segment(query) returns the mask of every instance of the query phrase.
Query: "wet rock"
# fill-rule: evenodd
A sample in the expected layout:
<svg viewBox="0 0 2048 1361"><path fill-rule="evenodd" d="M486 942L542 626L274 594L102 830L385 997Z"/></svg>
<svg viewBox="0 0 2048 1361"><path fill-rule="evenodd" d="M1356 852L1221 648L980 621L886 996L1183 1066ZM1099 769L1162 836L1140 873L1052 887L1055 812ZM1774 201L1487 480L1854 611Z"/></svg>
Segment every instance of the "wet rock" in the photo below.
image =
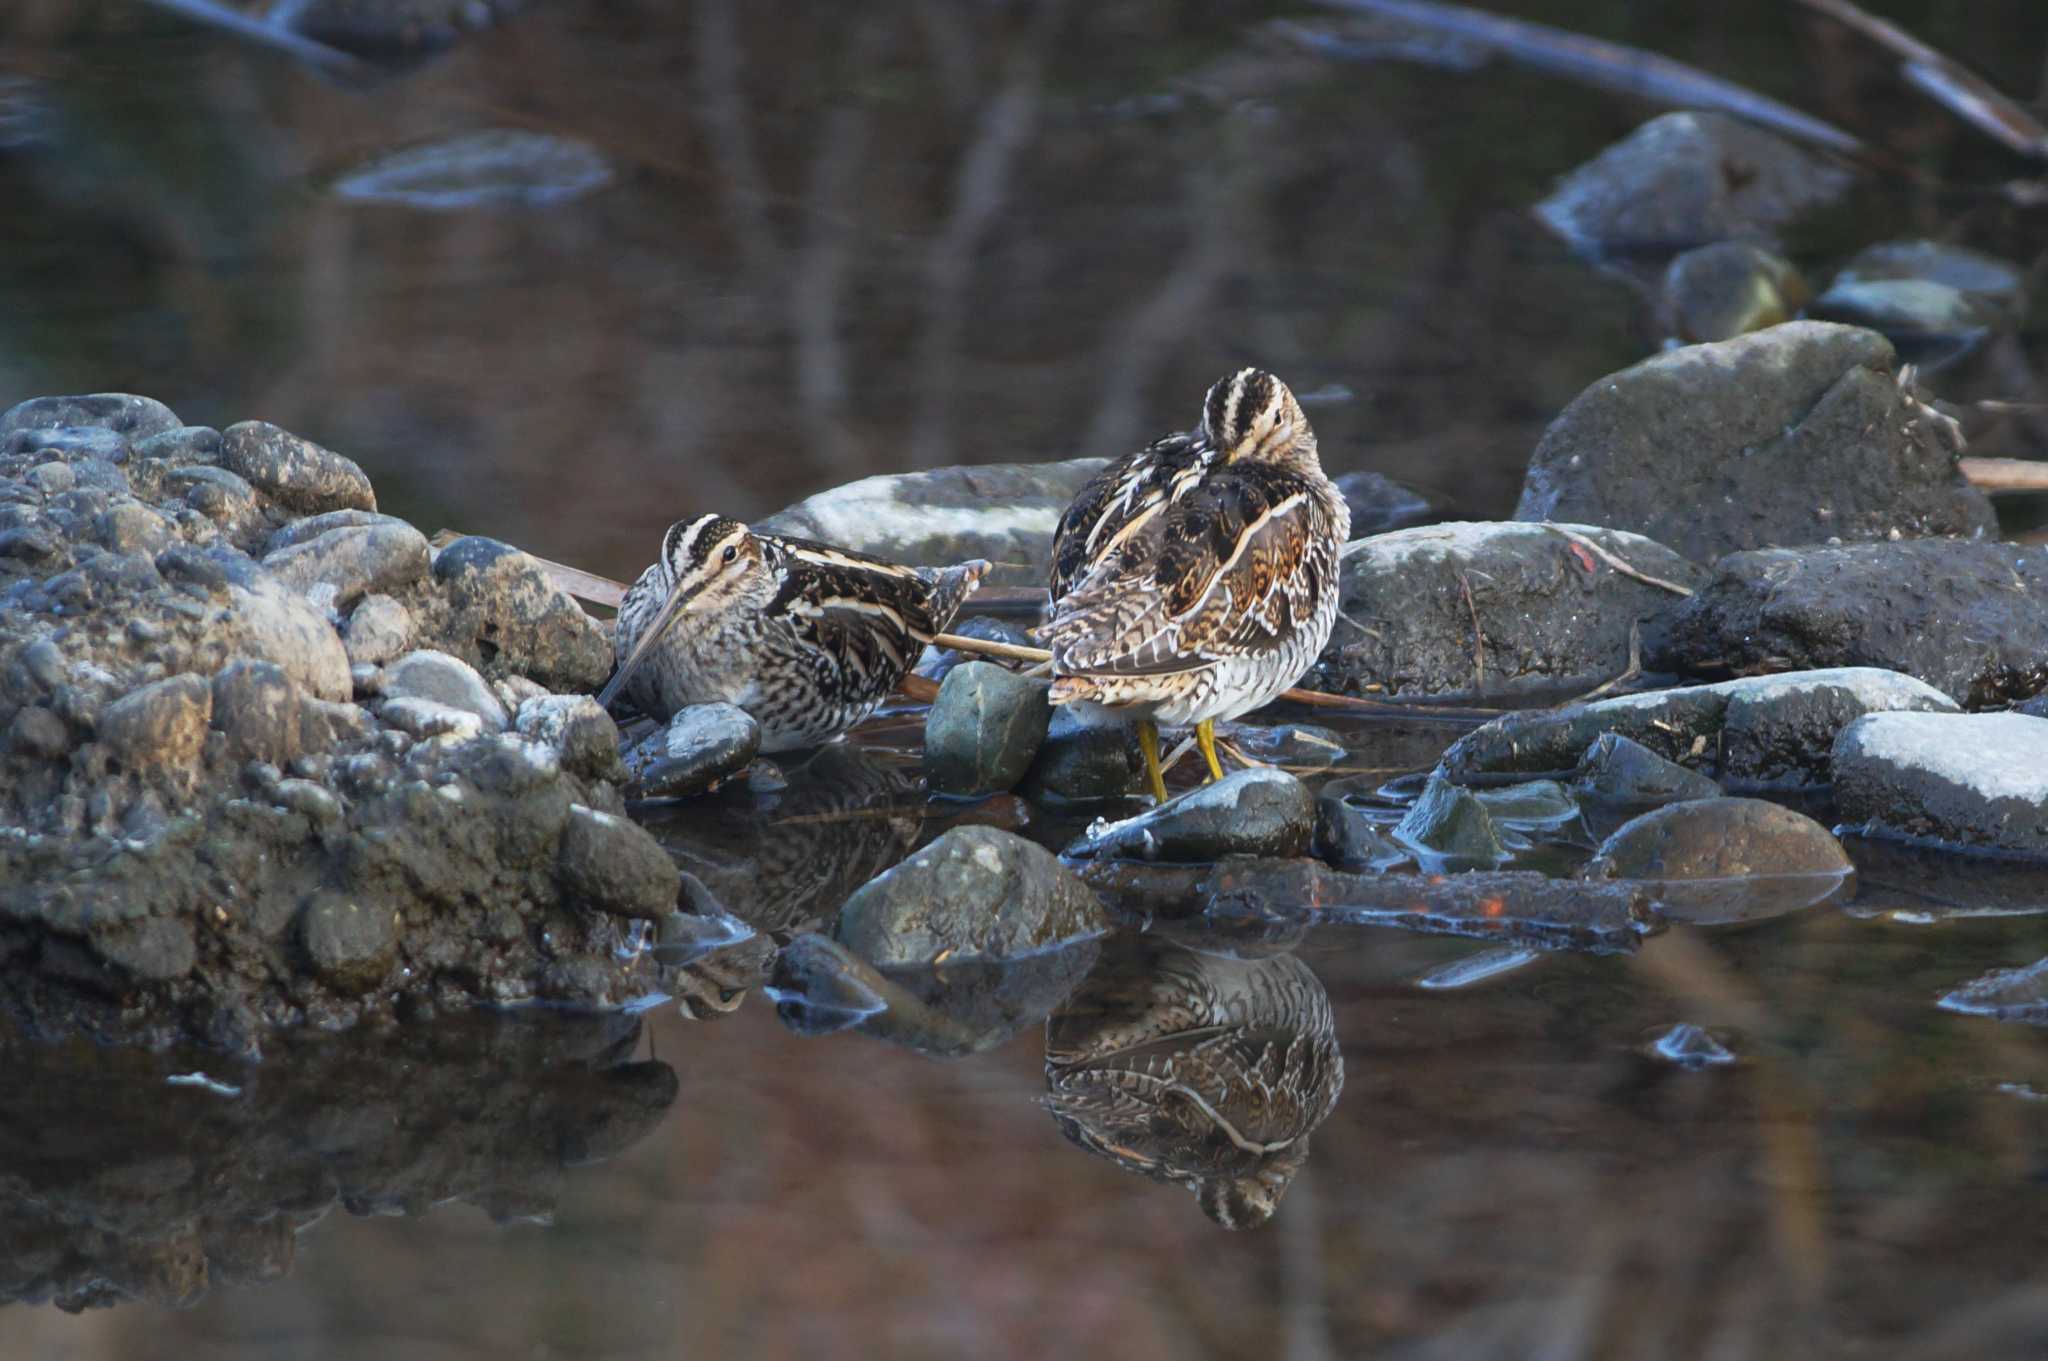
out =
<svg viewBox="0 0 2048 1361"><path fill-rule="evenodd" d="M680 889L680 874L663 848L643 829L625 818L577 804L572 806L560 843L560 869L567 890L581 906L615 915L658 921L675 909Z"/></svg>
<svg viewBox="0 0 2048 1361"><path fill-rule="evenodd" d="M701 793L729 776L746 768L759 751L762 733L757 722L743 710L725 702L684 706L673 715L664 729L626 758L627 768L635 773L637 796L650 799L684 797Z"/></svg>
<svg viewBox="0 0 2048 1361"><path fill-rule="evenodd" d="M1424 495L1375 471L1365 470L1341 475L1333 479L1350 512L1350 533L1355 539L1425 523L1440 518L1437 507Z"/></svg>
<svg viewBox="0 0 2048 1361"><path fill-rule="evenodd" d="M980 557L994 564L982 588L1043 587L1049 574L1051 539L1059 518L1086 482L1108 464L1104 459L1087 458L1047 464L987 465L872 477L814 495L763 520L756 527L767 532L816 539L912 565L942 567Z"/></svg>
<svg viewBox="0 0 2048 1361"><path fill-rule="evenodd" d="M1393 694L1437 698L1550 694L1586 690L1623 672L1630 662L1630 635L1640 621L1674 609L1681 597L1623 575L1567 537L1538 525L1515 523L1452 523L1402 530L1369 539L1343 561L1339 617L1330 642L1303 685L1353 695L1374 684ZM1703 581L1707 574L1660 545L1633 534L1575 524L1566 527L1648 575L1685 587Z"/></svg>
<svg viewBox="0 0 2048 1361"><path fill-rule="evenodd" d="M48 497L72 490L76 484L76 477L69 465L61 462L48 462L30 468L24 479Z"/></svg>
<svg viewBox="0 0 2048 1361"><path fill-rule="evenodd" d="M588 615L554 583L538 560L510 545L475 535L455 541L433 555L433 577L440 586L441 612L420 619L422 636L433 637L490 673L522 674L557 693L594 692L604 684L613 667L613 650L608 630Z"/></svg>
<svg viewBox="0 0 2048 1361"><path fill-rule="evenodd" d="M1509 829L1548 830L1563 826L1578 818L1578 804L1571 792L1560 782L1540 779L1498 788L1477 790L1477 798L1495 824Z"/></svg>
<svg viewBox="0 0 2048 1361"><path fill-rule="evenodd" d="M834 939L877 966L1012 958L1103 933L1110 925L1109 914L1095 895L1043 847L1010 833L987 827L958 826L858 890L847 900L831 933Z"/></svg>
<svg viewBox="0 0 2048 1361"><path fill-rule="evenodd" d="M924 764L932 793L972 798L1013 788L1024 777L1045 738L1051 714L1046 685L991 663L970 661L954 669L945 680L927 718Z"/></svg>
<svg viewBox="0 0 2048 1361"><path fill-rule="evenodd" d="M1790 788L1827 782L1834 735L1850 720L1873 711L1953 709L1953 703L1933 687L1897 673L1859 666L1752 678L1636 694L1549 710L1509 713L1465 734L1445 750L1439 767L1450 779L1477 784L1516 774L1562 776L1577 769L1583 754L1605 734L1615 734L1647 748L1652 754L1739 788Z"/></svg>
<svg viewBox="0 0 2048 1361"><path fill-rule="evenodd" d="M138 440L181 426L179 419L162 403L150 398L125 394L105 393L88 395L33 398L15 405L0 415L0 438L21 431L55 426L98 427Z"/></svg>
<svg viewBox="0 0 2048 1361"><path fill-rule="evenodd" d="M1583 871L1587 880L1654 881L1662 886L1657 904L1661 915L1701 925L1762 918L1809 906L1844 891L1854 868L1836 838L1818 822L1781 805L1758 799L1716 798L1668 805L1630 820L1606 839Z"/></svg>
<svg viewBox="0 0 2048 1361"><path fill-rule="evenodd" d="M1984 714L1898 713L1869 715L1842 729L1832 754L1835 792L1844 822L1861 827L1866 834L1930 840L1957 847L2048 857L2048 719L2008 713Z"/></svg>
<svg viewBox="0 0 2048 1361"><path fill-rule="evenodd" d="M192 465L175 469L165 477L165 485L172 490L181 490L185 504L212 522L237 546L251 546L266 533L267 524L256 488L229 469L205 465Z"/></svg>
<svg viewBox="0 0 2048 1361"><path fill-rule="evenodd" d="M1411 849L1392 839L1389 819L1371 815L1327 789L1317 799L1318 818L1312 853L1318 858L1341 870L1381 872L1413 860Z"/></svg>
<svg viewBox="0 0 2048 1361"><path fill-rule="evenodd" d="M227 427L222 433L221 465L288 508L308 516L341 509L376 510L375 495L368 478L354 462L267 422L248 421Z"/></svg>
<svg viewBox="0 0 2048 1361"><path fill-rule="evenodd" d="M2048 1025L2048 958L2027 967L1992 971L1941 997L1939 1004L1945 1009L1964 1014Z"/></svg>
<svg viewBox="0 0 2048 1361"><path fill-rule="evenodd" d="M2013 706L2013 712L2040 718L2048 718L2048 691L2045 691Z"/></svg>
<svg viewBox="0 0 2048 1361"><path fill-rule="evenodd" d="M484 720L471 710L434 700L416 697L401 697L387 700L378 708L379 719L390 728L418 739L437 737L472 738L486 731Z"/></svg>
<svg viewBox="0 0 2048 1361"><path fill-rule="evenodd" d="M1658 116L1566 177L1535 212L1566 241L1589 253L1682 250L1732 238L1765 239L1809 210L1839 197L1852 176L1834 163L1730 116L1682 111Z"/></svg>
<svg viewBox="0 0 2048 1361"><path fill-rule="evenodd" d="M155 461L169 467L216 461L220 454L222 440L219 430L206 426L179 426L132 439L133 454L137 459Z"/></svg>
<svg viewBox="0 0 2048 1361"><path fill-rule="evenodd" d="M1024 630L1002 619L982 615L959 621L947 631L959 636L1020 646L1030 646L1034 643ZM948 648L930 650L915 669L917 674L934 681L941 681L958 666L981 658Z"/></svg>
<svg viewBox="0 0 2048 1361"><path fill-rule="evenodd" d="M1054 804L1091 802L1126 796L1143 780L1143 757L1134 726L1111 718L1087 718L1069 705L1054 710L1044 740L1017 791L1030 801Z"/></svg>
<svg viewBox="0 0 2048 1361"><path fill-rule="evenodd" d="M131 769L167 766L191 766L197 762L211 715L212 691L206 680L186 673L145 686L108 705L99 715L97 736L115 759Z"/></svg>
<svg viewBox="0 0 2048 1361"><path fill-rule="evenodd" d="M271 551L262 564L292 588L330 609L343 609L370 592L391 593L426 578L429 566L429 547L424 534L402 522L334 528L311 539Z"/></svg>
<svg viewBox="0 0 2048 1361"><path fill-rule="evenodd" d="M1605 732L1589 746L1572 776L1571 786L1583 799L1617 807L1651 807L1670 803L1715 798L1722 794L1719 785L1706 775L1667 760L1636 741L1615 732Z"/></svg>
<svg viewBox="0 0 2048 1361"><path fill-rule="evenodd" d="M617 726L589 695L545 695L530 699L519 707L515 728L523 736L553 748L563 769L586 778L620 782L627 775L620 761Z"/></svg>
<svg viewBox="0 0 2048 1361"><path fill-rule="evenodd" d="M277 663L310 695L326 701L346 701L354 695L348 659L340 638L315 606L273 579L263 575L248 585L227 584L228 617L220 626L220 643L229 655L242 654Z"/></svg>
<svg viewBox="0 0 2048 1361"><path fill-rule="evenodd" d="M1431 780L1422 795L1394 830L1394 837L1422 857L1426 867L1438 872L1497 867L1511 857L1485 806L1472 791L1440 778Z"/></svg>
<svg viewBox="0 0 2048 1361"><path fill-rule="evenodd" d="M358 994L379 986L396 960L397 935L390 907L358 901L339 892L323 891L312 895L302 908L298 921L299 943L314 971L329 984L345 994Z"/></svg>
<svg viewBox="0 0 2048 1361"><path fill-rule="evenodd" d="M284 669L271 662L243 658L222 669L212 680L211 724L227 736L227 756L237 763L260 759L278 766L288 765L306 746L306 717L301 695Z"/></svg>
<svg viewBox="0 0 2048 1361"><path fill-rule="evenodd" d="M507 714L478 672L459 659L431 649L421 649L408 654L383 669L383 692L387 699L424 699L474 714L486 730L501 731L508 726Z"/></svg>
<svg viewBox="0 0 2048 1361"><path fill-rule="evenodd" d="M427 211L457 211L494 206L545 207L570 201L602 188L614 178L610 165L596 147L569 138L518 129L485 129L385 153L335 179L331 189L342 198L394 204Z"/></svg>
<svg viewBox="0 0 2048 1361"><path fill-rule="evenodd" d="M197 963L197 949L190 923L159 916L95 928L88 938L95 954L137 980L160 983L174 981L189 976Z"/></svg>
<svg viewBox="0 0 2048 1361"><path fill-rule="evenodd" d="M1717 563L1713 578L1680 610L1645 629L1645 654L1650 666L1673 671L1730 670L1738 673L1836 667L1879 667L1918 677L1968 708L1989 707L2036 693L2048 677L2048 552L2013 544L1933 540L1735 553Z"/></svg>
<svg viewBox="0 0 2048 1361"><path fill-rule="evenodd" d="M49 708L29 704L18 710L8 725L8 750L16 754L45 761L61 759L70 749L69 726Z"/></svg>
<svg viewBox="0 0 2048 1361"><path fill-rule="evenodd" d="M111 507L99 516L94 530L101 545L117 553L145 555L152 558L178 539L176 527L161 514L137 502L127 501Z"/></svg>
<svg viewBox="0 0 2048 1361"><path fill-rule="evenodd" d="M1316 823L1315 800L1305 785L1293 776L1271 768L1254 768L1230 773L1223 780L1200 786L1134 817L1093 827L1063 852L1066 857L1202 862L1233 855L1293 857L1307 854Z"/></svg>
<svg viewBox="0 0 2048 1361"><path fill-rule="evenodd" d="M350 614L344 635L345 648L351 666L365 664L381 666L405 653L413 638L412 615L402 603L388 595L371 594L363 597Z"/></svg>
<svg viewBox="0 0 2048 1361"><path fill-rule="evenodd" d="M1725 241L1687 251L1674 258L1664 275L1662 304L1667 331L1686 343L1721 341L1793 320L1810 296L1806 283L1792 264L1773 252L1748 242Z"/></svg>
<svg viewBox="0 0 2048 1361"><path fill-rule="evenodd" d="M1589 522L1644 534L1699 562L1744 549L1947 535L1984 536L1996 526L1988 500L1960 476L1952 431L1898 384L1897 357L1888 341L1873 331L1818 322L1794 322L1727 341L1667 351L1592 384L1550 425L1532 458L1516 514L1518 520Z"/></svg>

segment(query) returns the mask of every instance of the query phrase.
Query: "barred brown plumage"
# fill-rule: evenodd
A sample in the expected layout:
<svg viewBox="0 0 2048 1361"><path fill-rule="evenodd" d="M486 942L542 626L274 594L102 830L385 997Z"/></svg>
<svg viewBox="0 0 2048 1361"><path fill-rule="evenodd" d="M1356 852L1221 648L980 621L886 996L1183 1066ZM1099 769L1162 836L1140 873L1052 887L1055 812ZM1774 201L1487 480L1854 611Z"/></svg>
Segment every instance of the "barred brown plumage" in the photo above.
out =
<svg viewBox="0 0 2048 1361"><path fill-rule="evenodd" d="M748 711L762 727L762 751L792 750L825 741L866 718L902 679L931 635L943 631L989 568L979 560L940 570L908 567L822 543L753 532L735 519L708 514L674 524L665 536L661 555L624 594L615 625L615 643L623 659L598 700L607 706L622 692L643 711L664 719L691 702L725 701Z"/></svg>
<svg viewBox="0 0 2048 1361"><path fill-rule="evenodd" d="M1213 721L1258 709L1297 682L1327 644L1337 611L1339 554L1349 532L1349 507L1320 467L1315 436L1289 388L1271 373L1247 368L1216 383L1205 397L1201 425L1118 460L1089 483L1063 515L1055 534L1050 585L1052 616L1040 631L1053 652L1052 702L1095 704L1139 718L1154 796L1163 800L1153 723L1194 724L1213 779L1222 775L1213 749Z"/></svg>

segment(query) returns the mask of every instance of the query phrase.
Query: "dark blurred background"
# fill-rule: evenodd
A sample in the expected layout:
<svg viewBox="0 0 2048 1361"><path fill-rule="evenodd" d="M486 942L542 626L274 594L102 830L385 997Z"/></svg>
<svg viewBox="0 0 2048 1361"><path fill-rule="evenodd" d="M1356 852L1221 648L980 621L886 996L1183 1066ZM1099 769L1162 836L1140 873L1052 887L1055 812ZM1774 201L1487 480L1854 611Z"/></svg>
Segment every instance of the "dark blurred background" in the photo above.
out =
<svg viewBox="0 0 2048 1361"><path fill-rule="evenodd" d="M1336 64L1270 32L1273 17L1328 18L1311 6L1154 0L889 0L875 4L536 0L406 73L354 90L284 57L126 0L11 0L0 27L0 394L120 389L157 395L194 423L265 417L361 461L395 514L499 537L616 576L638 570L671 520L709 508L751 517L862 474L944 464L1111 454L1191 421L1208 382L1253 359L1326 400L1311 407L1333 472L1377 467L1475 518L1507 515L1540 429L1586 383L1649 352L1659 337L1637 295L1572 258L1527 213L1552 181L1661 109L1496 62L1466 72L1405 63ZM2030 168L1908 89L1873 46L1783 0L1715 4L1523 3L1525 16L1678 57L1865 135L1913 173L1869 176L1851 201L1800 226L1787 246L1816 279L1871 240L1925 234L2033 262L2044 225L1987 191ZM548 207L432 211L341 197L334 179L393 148L488 128L541 132L592 148L613 171L605 188ZM2032 0L1880 7L2022 99L2041 91L2048 11Z"/></svg>

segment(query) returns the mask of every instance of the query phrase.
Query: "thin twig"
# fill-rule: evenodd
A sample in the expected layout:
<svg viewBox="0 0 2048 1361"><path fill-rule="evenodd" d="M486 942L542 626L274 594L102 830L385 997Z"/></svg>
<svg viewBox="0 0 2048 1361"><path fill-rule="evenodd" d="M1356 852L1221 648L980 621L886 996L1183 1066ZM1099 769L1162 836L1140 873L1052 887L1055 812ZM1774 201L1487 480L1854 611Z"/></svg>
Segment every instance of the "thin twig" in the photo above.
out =
<svg viewBox="0 0 2048 1361"><path fill-rule="evenodd" d="M1485 656L1483 631L1467 575L1461 570L1458 575L1462 595L1470 617L1474 638L1475 694L1483 694L1485 686L1484 675Z"/></svg>
<svg viewBox="0 0 2048 1361"><path fill-rule="evenodd" d="M1644 573L1588 537L1559 525L1545 522L1541 527L1557 534L1584 549L1622 575L1686 598L1695 594L1690 588Z"/></svg>
<svg viewBox="0 0 2048 1361"><path fill-rule="evenodd" d="M1052 653L1047 649L968 637L949 633L935 633L927 639L932 645L959 651L1035 663L1051 662Z"/></svg>
<svg viewBox="0 0 2048 1361"><path fill-rule="evenodd" d="M1628 665L1624 671L1575 699L1570 703L1583 703L1599 698L1620 686L1638 678L1642 674L1641 653L1641 620L1632 621L1630 632Z"/></svg>

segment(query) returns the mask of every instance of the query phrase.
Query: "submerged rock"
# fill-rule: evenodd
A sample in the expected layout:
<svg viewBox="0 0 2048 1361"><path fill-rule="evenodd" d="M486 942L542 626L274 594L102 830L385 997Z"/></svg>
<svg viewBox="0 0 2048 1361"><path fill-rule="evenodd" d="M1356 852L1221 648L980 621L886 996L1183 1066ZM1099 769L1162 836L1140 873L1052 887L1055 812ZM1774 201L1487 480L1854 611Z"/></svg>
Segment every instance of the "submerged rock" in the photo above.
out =
<svg viewBox="0 0 2048 1361"><path fill-rule="evenodd" d="M989 662L966 662L949 672L927 717L924 763L932 793L973 798L1009 789L1023 779L1046 736L1051 713L1046 684Z"/></svg>
<svg viewBox="0 0 2048 1361"><path fill-rule="evenodd" d="M1880 667L1917 677L1968 708L1988 707L2033 694L2048 683L2048 551L2006 543L1933 540L1738 553L1719 561L1712 579L1685 606L1645 633L1646 658L1666 670L1784 671L1836 667Z"/></svg>
<svg viewBox="0 0 2048 1361"><path fill-rule="evenodd" d="M1996 525L1988 500L1960 475L1953 429L1900 385L1896 353L1874 331L1816 322L1795 322L1723 342L1679 348L1653 357L1588 386L1550 425L1531 460L1515 518L1536 521L1582 521L1647 535L1693 560L1707 562L1738 550L1945 535L1986 536Z"/></svg>
<svg viewBox="0 0 2048 1361"><path fill-rule="evenodd" d="M1589 253L1677 250L1733 238L1764 239L1805 212L1839 197L1852 180L1850 173L1828 160L1733 117L1714 113L1680 112L1658 116L1568 175L1536 209L1537 216L1567 241Z"/></svg>
<svg viewBox="0 0 2048 1361"><path fill-rule="evenodd" d="M633 792L640 798L675 798L698 794L749 765L759 751L762 730L750 714L729 703L686 705L672 716L667 724L623 757L634 780Z"/></svg>
<svg viewBox="0 0 2048 1361"><path fill-rule="evenodd" d="M1814 315L1880 330L1909 358L1924 364L1937 364L1961 356L1996 329L2014 324L2023 306L2023 271L2014 264L1962 248L1927 240L1907 240L1869 246L1848 262L1814 305Z"/></svg>
<svg viewBox="0 0 2048 1361"><path fill-rule="evenodd" d="M1043 1021L1081 981L1097 958L1098 943L1092 937L1006 961L975 960L879 969L827 937L808 933L791 942L777 957L770 982L780 1019L799 1034L816 1035L854 1027L869 1035L938 1059L960 1057L1001 1047L1027 1027Z"/></svg>
<svg viewBox="0 0 2048 1361"><path fill-rule="evenodd" d="M1018 789L1020 794L1034 802L1056 804L1093 802L1126 796L1143 784L1143 756L1134 725L1111 717L1085 717L1071 705L1055 708L1043 742Z"/></svg>
<svg viewBox="0 0 2048 1361"><path fill-rule="evenodd" d="M1945 1009L1964 1014L2048 1025L2048 958L2026 967L1992 971L1958 988L1941 998L1939 1004Z"/></svg>
<svg viewBox="0 0 2048 1361"><path fill-rule="evenodd" d="M1659 886L1658 905L1661 915L1699 924L1715 924L1771 916L1809 906L1848 889L1854 866L1834 836L1816 821L1781 805L1758 799L1715 798L1667 805L1632 820L1607 837L1583 872L1586 879L1648 881Z"/></svg>
<svg viewBox="0 0 2048 1361"><path fill-rule="evenodd" d="M1929 840L1961 848L2048 857L2048 719L2016 714L1973 714L1910 713L1870 715L1843 729L1834 746L1833 769L1836 796L1844 821L1869 834Z"/></svg>
<svg viewBox="0 0 2048 1361"><path fill-rule="evenodd" d="M1485 805L1469 790L1440 778L1431 780L1422 795L1393 830L1394 837L1419 855L1427 867L1436 872L1496 867L1510 859L1510 851L1503 842Z"/></svg>
<svg viewBox="0 0 2048 1361"><path fill-rule="evenodd" d="M1775 253L1749 242L1725 241L1687 251L1672 259L1662 283L1662 308L1668 333L1689 344L1725 340L1793 320L1811 295L1804 280L1792 264Z"/></svg>
<svg viewBox="0 0 2048 1361"><path fill-rule="evenodd" d="M1305 785L1293 776L1272 768L1252 768L1228 774L1223 780L1199 786L1133 817L1094 827L1062 852L1068 857L1200 862L1235 855L1286 857L1306 854L1313 835L1316 818L1315 800Z"/></svg>
<svg viewBox="0 0 2048 1361"><path fill-rule="evenodd" d="M1011 833L983 826L956 827L849 897L831 934L837 941L877 966L1013 958L1105 932L1110 926L1110 914L1095 895L1046 849Z"/></svg>
<svg viewBox="0 0 2048 1361"><path fill-rule="evenodd" d="M871 477L814 495L756 524L764 532L816 539L915 566L944 567L979 557L994 564L982 588L1043 588L1049 575L1052 536L1059 518L1086 482L1108 464L1106 459L1082 458L1057 463L986 465Z"/></svg>
<svg viewBox="0 0 2048 1361"><path fill-rule="evenodd" d="M1309 968L1291 954L1255 959L1223 958L1145 934L1112 939L1092 974L1047 1021L1045 1069L1048 1108L1067 1139L1129 1171L1187 1188L1211 1220L1229 1229L1251 1228L1270 1219L1309 1154L1310 1136L1335 1108L1345 1077L1329 996Z"/></svg>
<svg viewBox="0 0 2048 1361"><path fill-rule="evenodd" d="M1577 769L1584 753L1604 735L1615 734L1645 748L1653 755L1739 788L1791 788L1827 782L1834 735L1847 723L1866 713L1903 710L1954 710L1953 702L1927 684L1897 673L1864 667L1843 667L1647 692L1548 710L1507 714L1465 734L1444 752L1439 768L1451 779L1471 783L1506 776L1564 775Z"/></svg>
<svg viewBox="0 0 2048 1361"><path fill-rule="evenodd" d="M1709 777L1668 760L1618 732L1605 732L1588 747L1570 782L1581 798L1613 806L1646 808L1670 803L1719 797L1722 791L1717 783Z"/></svg>
<svg viewBox="0 0 2048 1361"><path fill-rule="evenodd" d="M1354 695L1375 685L1394 695L1444 699L1552 694L1584 690L1611 679L1630 665L1630 636L1640 622L1676 608L1682 597L1623 574L1563 533L1536 524L1510 523L1443 523L1370 537L1343 561L1339 617L1328 645L1304 685ZM1704 581L1707 573L1658 544L1633 534L1584 525L1560 525L1644 573L1684 588Z"/></svg>

